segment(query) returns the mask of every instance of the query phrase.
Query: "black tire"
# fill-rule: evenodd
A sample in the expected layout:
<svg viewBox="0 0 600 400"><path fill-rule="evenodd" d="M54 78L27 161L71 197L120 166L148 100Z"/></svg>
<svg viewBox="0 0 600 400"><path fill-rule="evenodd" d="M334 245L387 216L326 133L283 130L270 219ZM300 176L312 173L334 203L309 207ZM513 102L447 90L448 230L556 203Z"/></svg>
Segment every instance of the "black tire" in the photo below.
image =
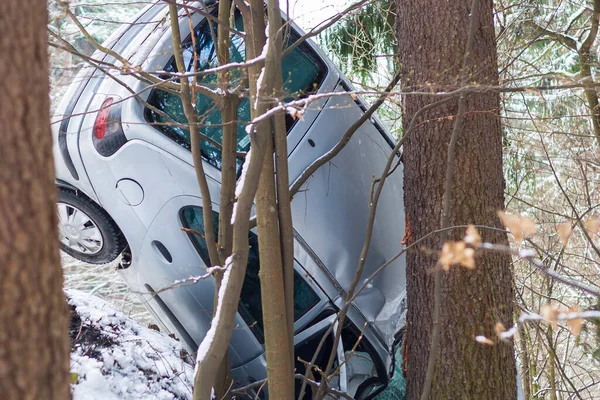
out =
<svg viewBox="0 0 600 400"><path fill-rule="evenodd" d="M70 246L63 242L69 239L62 240L64 237L62 229L67 229L59 214L59 225L61 232L61 248L64 252L81 261L93 264L106 264L116 259L123 251L127 245L127 243L121 231L116 224L104 209L83 194L79 194L71 190L59 187L58 190L58 199L57 210L75 210L83 213L83 215L89 219L88 224L99 231L102 240L95 240L96 246L92 249L79 250L75 247L84 248L76 245Z"/></svg>

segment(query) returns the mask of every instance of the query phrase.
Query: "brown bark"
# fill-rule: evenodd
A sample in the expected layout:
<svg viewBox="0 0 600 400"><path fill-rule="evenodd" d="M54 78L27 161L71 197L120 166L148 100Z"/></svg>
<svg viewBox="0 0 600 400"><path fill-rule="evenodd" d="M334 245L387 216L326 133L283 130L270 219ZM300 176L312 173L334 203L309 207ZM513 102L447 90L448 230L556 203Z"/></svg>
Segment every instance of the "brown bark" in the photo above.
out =
<svg viewBox="0 0 600 400"><path fill-rule="evenodd" d="M517 338L520 349L521 354L520 373L520 378L522 382L523 390L525 399L531 398L531 384L532 380L530 370L530 358L526 340L525 335L528 335L522 327Z"/></svg>
<svg viewBox="0 0 600 400"><path fill-rule="evenodd" d="M290 367L290 373L293 374L294 356L294 240L291 207L291 195L289 183L288 160L287 130L284 112L274 114L273 120L274 136L277 201L279 224L279 234L281 245L281 254L283 273L283 283L285 302L285 310L287 321L288 347L287 351L289 355ZM274 97L283 98L283 81L281 68L277 68L274 72ZM275 17L272 21L274 33L281 29L281 19ZM278 40L276 45L281 59L282 40Z"/></svg>
<svg viewBox="0 0 600 400"><path fill-rule="evenodd" d="M189 125L192 155L197 181L201 192L203 209L203 217L205 225L205 237L212 266L222 265L222 261L217 249L212 216L212 204L206 176L204 171L201 153L200 133L197 122L198 116L193 104L195 98L191 94L196 87L194 82L194 86L190 87L188 79L180 79L180 96L186 117L190 121ZM210 389L214 388L215 394L222 398L227 396L229 379L228 374L227 347L218 358L218 364L207 383L202 383L210 393ZM178 70L182 72L186 71L182 50L177 5L174 3L169 5L170 22L173 33L173 40L174 54ZM195 378L194 398L198 398L198 382L200 378L200 371ZM219 273L215 278L216 282L216 293L218 293L222 277ZM215 296L215 307L217 301Z"/></svg>
<svg viewBox="0 0 600 400"><path fill-rule="evenodd" d="M284 113L279 113L274 116L274 136L276 167L277 201L279 221L283 275L283 284L285 295L285 306L287 321L289 343L288 348L292 363L291 368L293 367L294 351L294 247L293 224L291 210L291 194L289 185L287 133Z"/></svg>
<svg viewBox="0 0 600 400"><path fill-rule="evenodd" d="M258 186L267 148L267 141L272 139L271 125L267 119L262 121L250 126L251 152L243 186L237 201L236 213L233 223L233 239L232 254L226 263L227 270L219 294L220 303L216 310L214 319L207 337L200 346L194 388L194 400L210 400L211 390L217 374L214 366L221 362L227 349L234 325L237 308L246 269L248 254L248 235L250 214ZM246 59L253 59L260 53L265 43L264 4L261 0L250 0L249 4L240 3L246 34ZM269 109L269 103L254 101L258 98L266 98L268 93L273 93L273 71L277 68L281 68L281 59L274 56L272 51L267 51L264 70L264 78L260 87L257 86L257 78L261 68L255 65L248 68L250 95L252 107L252 118L261 115ZM287 337L285 343L287 349Z"/></svg>
<svg viewBox="0 0 600 400"><path fill-rule="evenodd" d="M260 258L260 274L266 357L269 394L273 399L292 399L294 395L294 383L292 363L293 346L290 350L290 335L293 335L293 302L292 305L292 333L289 332L286 298L286 289L293 295L293 279L291 287L284 284L284 274L282 256L282 238L280 230L275 181L274 146L272 131L275 127L279 128L278 136L283 134L285 139L285 124L276 126L271 122L265 125L268 130L260 133L267 136L264 160L258 191L255 198ZM265 75L264 79L268 79L267 90L258 99L258 103L264 103L282 90L281 56L282 52L282 39L279 30L281 23L278 1L268 0L269 26L269 49L271 65L269 76ZM291 213L286 232L293 241L291 227ZM287 201L288 211L290 198L286 180L287 196L279 201ZM285 157L285 174L287 180L287 153L277 155ZM260 110L255 110L253 117L260 117ZM286 266L293 268L293 264Z"/></svg>
<svg viewBox="0 0 600 400"><path fill-rule="evenodd" d="M501 254L480 254L477 258L477 269L472 271L457 267L441 275L441 332L431 394L431 399L510 399L516 397L516 374L513 346L504 342L489 347L479 344L473 338L482 334L493 337L493 326L497 321L511 327L513 304L512 274L509 256ZM443 0L397 0L399 51L403 91L446 91L460 87L462 65L469 31L470 0L447 1ZM502 171L502 137L499 119L499 94L490 92L470 95L466 98L464 117L456 146L454 179L450 198L451 202L450 225L479 224L500 228L495 212L504 208L504 181ZM452 101L425 113L404 145L405 205L412 235L416 240L441 227L448 148L458 108L457 102ZM434 297L434 270L441 245L439 236L434 236L420 247L409 251L407 255L407 287L409 306L407 318L408 370L407 399L419 398L423 389L431 338ZM492 16L492 0L480 0L475 29L474 44L468 60L471 67L466 71L469 83L498 84L496 47ZM441 98L425 95L405 95L403 108L405 128L418 110ZM505 233L487 230L481 232L484 240L496 243L506 243ZM459 239L465 233L458 229L449 239Z"/></svg>
<svg viewBox="0 0 600 400"><path fill-rule="evenodd" d="M239 97L235 95L227 95L220 110L223 126L220 205L219 216L219 250L222 260L226 259L231 253L231 248L233 237L233 231L231 223L231 217L235 200L236 171L237 121L237 109L239 105ZM226 0L219 2L219 16L217 52L219 65L223 66L229 63L230 34L228 30L230 24L231 2ZM229 91L229 71L218 73L218 85L224 94Z"/></svg>
<svg viewBox="0 0 600 400"><path fill-rule="evenodd" d="M191 98L191 88L188 79L180 79L180 90L179 94L186 117L189 121L190 137L192 157L196 175L202 198L203 216L205 227L205 240L207 244L210 261L213 266L221 265L221 261L217 249L212 216L212 204L206 176L204 172L201 153L201 145L199 128L197 122L197 115L192 102L196 100ZM186 71L182 50L182 44L180 38L179 20L177 7L174 3L169 5L169 14L170 22L173 33L173 40L174 54L178 70L183 72Z"/></svg>
<svg viewBox="0 0 600 400"><path fill-rule="evenodd" d="M269 393L274 399L292 399L294 395L294 388L286 307L281 247L275 190L273 155L273 144L270 137L267 145L259 187L255 198L256 204L257 225L259 242L261 295L263 313L265 344Z"/></svg>
<svg viewBox="0 0 600 400"><path fill-rule="evenodd" d="M599 27L600 11L600 0L594 0L594 5L592 17L592 23L590 31L586 39L579 50L575 49L578 52L580 60L580 75L587 83L592 84L594 83L594 76L591 71L592 59L592 48L597 36ZM599 144L600 144L600 105L596 88L586 88L585 93L592 120L593 131Z"/></svg>
<svg viewBox="0 0 600 400"><path fill-rule="evenodd" d="M221 188L220 194L218 251L222 262L231 255L233 240L233 230L231 219L235 199L236 167L237 123L236 125L239 96L227 94L224 99L220 112L223 125L222 149ZM219 20L217 38L217 48L218 64L222 66L229 63L230 32L229 34L231 1L224 0L219 3L218 14ZM228 393L231 387L231 379L229 375L230 366L227 353L219 365L215 385L215 398L226 400L231 397ZM229 71L224 72L217 74L218 84L224 94L229 92ZM222 273L218 272L215 276L215 294L219 291L222 279ZM216 294L214 304L216 310L218 300Z"/></svg>
<svg viewBox="0 0 600 400"><path fill-rule="evenodd" d="M63 281L59 258L52 144L49 122L49 91L46 25L47 21L46 2L42 0L6 0L3 4L0 20L0 88L3 98L0 114L0 362L0 392L3 399L14 400L70 399L69 376L68 310L62 288Z"/></svg>

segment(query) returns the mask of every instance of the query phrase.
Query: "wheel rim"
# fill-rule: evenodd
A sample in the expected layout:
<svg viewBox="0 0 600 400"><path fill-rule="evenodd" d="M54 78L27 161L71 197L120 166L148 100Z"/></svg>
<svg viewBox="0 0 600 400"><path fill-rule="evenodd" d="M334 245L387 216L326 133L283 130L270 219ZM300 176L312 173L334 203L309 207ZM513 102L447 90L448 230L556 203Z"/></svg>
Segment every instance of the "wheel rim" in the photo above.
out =
<svg viewBox="0 0 600 400"><path fill-rule="evenodd" d="M73 205L59 202L57 205L58 210L59 228L59 235L61 243L69 249L85 254L97 254L103 248L103 239L100 230L94 221L84 212Z"/></svg>

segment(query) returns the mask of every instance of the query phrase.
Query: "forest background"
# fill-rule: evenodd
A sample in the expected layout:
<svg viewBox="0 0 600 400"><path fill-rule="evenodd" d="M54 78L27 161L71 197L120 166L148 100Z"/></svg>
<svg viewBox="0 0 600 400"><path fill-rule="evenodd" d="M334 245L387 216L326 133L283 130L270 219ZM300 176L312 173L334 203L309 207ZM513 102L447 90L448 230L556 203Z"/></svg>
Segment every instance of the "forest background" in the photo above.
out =
<svg viewBox="0 0 600 400"><path fill-rule="evenodd" d="M600 2L592 0L496 0L495 19L499 61L500 86L504 88L500 113L503 129L506 188L506 207L509 212L531 218L538 232L520 243L514 242L515 248L531 248L548 274L541 274L528 259L514 257L516 319L531 312L537 314L559 307L566 310L597 310L600 305L594 293L600 292L600 256L597 221L600 196L598 189L600 175L600 121L593 117L598 110L597 75L599 69L597 57ZM600 398L600 326L589 320L573 333L573 327L565 324L523 324L515 340L522 383L527 398ZM356 85L367 93L381 90L394 74L396 50L393 1L368 1L315 39ZM147 322L150 318L116 278L113 266L91 267L63 257L66 286L100 294L140 321ZM72 0L71 8L98 42L102 42L122 23L127 21L145 4L138 2L99 0ZM82 64L79 58L51 47L51 96L54 107ZM338 0L332 5L304 1L289 5L291 16L305 29L309 29L348 4ZM50 27L70 39L81 53L90 55L94 50L79 33L78 29L63 17L53 1L49 1ZM400 96L391 96L378 114L396 136L401 137ZM562 282L552 278L552 274L565 278Z"/></svg>

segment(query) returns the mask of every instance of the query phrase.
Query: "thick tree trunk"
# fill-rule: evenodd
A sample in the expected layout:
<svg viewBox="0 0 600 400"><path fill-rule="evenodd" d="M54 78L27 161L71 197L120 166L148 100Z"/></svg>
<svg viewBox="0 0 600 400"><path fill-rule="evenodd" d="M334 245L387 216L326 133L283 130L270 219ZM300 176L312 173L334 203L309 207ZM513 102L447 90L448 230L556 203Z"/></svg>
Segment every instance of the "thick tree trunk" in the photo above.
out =
<svg viewBox="0 0 600 400"><path fill-rule="evenodd" d="M69 378L68 310L62 288L63 281L59 258L52 146L49 122L49 92L46 23L46 2L42 0L4 0L0 17L0 89L3 99L0 111L0 397L7 400L42 399L70 399Z"/></svg>
<svg viewBox="0 0 600 400"><path fill-rule="evenodd" d="M510 399L516 397L516 375L513 345L503 343L489 346L476 343L475 336L483 334L493 338L493 328L496 321L511 327L513 305L512 272L508 255L487 253L476 257L477 267L473 271L457 267L442 275L441 335L431 394L431 399ZM399 55L404 91L448 91L458 88L469 29L470 0L397 0ZM451 194L451 225L477 224L500 228L495 212L504 208L504 182L502 168L502 137L499 119L499 94L491 92L467 96L464 119L456 147L454 184ZM404 146L405 205L413 239L418 239L441 227L448 147L457 111L457 102L449 102L424 114ZM419 398L423 389L431 338L434 297L434 270L441 245L439 236L434 236L407 254L407 286L409 307L407 319L408 351L408 399ZM475 29L474 43L469 60L468 83L493 84L498 83L497 60L491 0L480 0ZM441 98L414 94L405 96L403 117L406 127L417 110ZM506 234L490 230L480 230L484 240L496 243L506 243ZM452 240L464 236L463 229L454 231Z"/></svg>

